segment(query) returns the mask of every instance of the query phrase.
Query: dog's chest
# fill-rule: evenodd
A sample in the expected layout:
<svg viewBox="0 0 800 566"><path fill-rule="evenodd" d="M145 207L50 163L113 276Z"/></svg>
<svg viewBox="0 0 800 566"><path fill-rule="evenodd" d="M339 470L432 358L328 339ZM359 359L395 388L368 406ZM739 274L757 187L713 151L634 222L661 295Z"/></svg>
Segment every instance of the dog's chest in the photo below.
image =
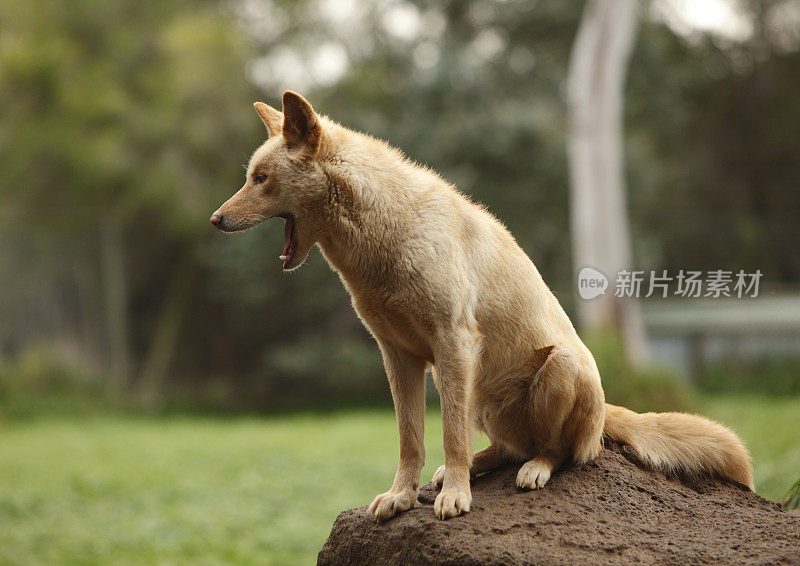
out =
<svg viewBox="0 0 800 566"><path fill-rule="evenodd" d="M400 345L409 351L432 363L433 355L430 344L432 335L433 323L418 305L409 304L408 300L404 297L393 294L365 293L363 294L353 294L353 306L367 327L378 340L390 341Z"/></svg>

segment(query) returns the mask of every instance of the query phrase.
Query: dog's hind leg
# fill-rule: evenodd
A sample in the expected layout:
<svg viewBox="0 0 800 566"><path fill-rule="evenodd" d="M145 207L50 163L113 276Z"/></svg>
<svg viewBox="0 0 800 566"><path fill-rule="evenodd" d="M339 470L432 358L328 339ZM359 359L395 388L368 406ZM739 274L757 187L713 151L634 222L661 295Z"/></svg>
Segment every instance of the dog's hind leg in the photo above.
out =
<svg viewBox="0 0 800 566"><path fill-rule="evenodd" d="M570 347L558 346L551 350L547 359L535 375L531 387L530 423L540 448L536 456L521 467L517 477L517 485L524 489L538 489L544 486L554 472L571 456L579 464L594 458L600 450L605 411L605 401L596 367L589 355Z"/></svg>

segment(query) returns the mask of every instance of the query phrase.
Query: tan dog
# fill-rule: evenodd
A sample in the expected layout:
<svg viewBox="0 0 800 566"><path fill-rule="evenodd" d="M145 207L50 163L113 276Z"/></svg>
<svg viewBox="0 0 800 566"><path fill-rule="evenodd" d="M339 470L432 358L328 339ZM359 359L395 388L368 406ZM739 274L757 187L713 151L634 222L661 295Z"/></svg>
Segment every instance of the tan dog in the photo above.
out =
<svg viewBox="0 0 800 566"><path fill-rule="evenodd" d="M244 186L212 215L211 224L224 231L243 230L275 216L285 218L285 246L281 257L285 271L299 267L316 243L351 295L353 306L380 346L394 401L400 436L400 462L391 490L376 497L368 509L380 521L412 507L417 502L420 473L424 463L425 368L430 364L441 397L445 462L433 478L443 485L433 509L442 520L470 510L470 477L509 462L523 462L516 481L522 489L540 489L567 458L583 464L599 454L603 434L627 444L644 463L668 473L713 473L752 487L752 472L747 451L736 435L722 425L699 416L678 413L642 414L606 404L596 363L530 259L498 220L427 168L415 164L384 142L350 130L318 114L301 95L285 92L282 113L261 102L254 105L270 135L251 157ZM487 434L492 445L473 456L470 433L475 425Z"/></svg>

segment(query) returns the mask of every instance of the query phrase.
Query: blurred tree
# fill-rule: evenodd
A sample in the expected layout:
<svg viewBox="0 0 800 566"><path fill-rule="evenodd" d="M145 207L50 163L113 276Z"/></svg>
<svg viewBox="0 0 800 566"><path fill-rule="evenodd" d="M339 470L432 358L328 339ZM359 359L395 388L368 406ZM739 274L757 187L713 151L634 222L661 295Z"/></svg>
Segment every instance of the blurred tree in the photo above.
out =
<svg viewBox="0 0 800 566"><path fill-rule="evenodd" d="M246 50L231 19L223 17L217 3L171 0L155 3L90 0L49 2L41 5L20 0L9 0L0 6L3 33L0 42L0 104L9 109L0 125L0 170L3 205L24 211L15 224L27 232L75 242L90 249L75 256L79 271L93 271L99 263L103 288L105 320L101 332L109 352L110 372L121 391L130 385L131 349L145 347L144 386L153 391L165 375L191 278L186 261L159 263L158 250L173 249L178 257L189 257L208 212L233 184L230 172L221 173L216 164L225 154L241 160L242 152L234 150L242 136L256 127L244 110L253 93L243 74ZM130 233L141 230L151 237L142 261L154 263L152 273L171 292L164 294L153 330L137 333L143 312L130 322L128 310L142 283L136 277L143 267L130 260Z"/></svg>
<svg viewBox="0 0 800 566"><path fill-rule="evenodd" d="M624 175L623 134L624 83L637 25L638 0L590 0L586 5L572 52L568 74L568 88L570 117L568 146L570 162L570 200L572 239L572 258L575 276L587 265L598 269L613 280L620 271L633 269L626 191ZM628 360L636 366L644 365L647 357L645 332L639 301L635 298L618 297L613 287L591 301L578 301L579 322L584 331L594 332L602 330L620 332Z"/></svg>

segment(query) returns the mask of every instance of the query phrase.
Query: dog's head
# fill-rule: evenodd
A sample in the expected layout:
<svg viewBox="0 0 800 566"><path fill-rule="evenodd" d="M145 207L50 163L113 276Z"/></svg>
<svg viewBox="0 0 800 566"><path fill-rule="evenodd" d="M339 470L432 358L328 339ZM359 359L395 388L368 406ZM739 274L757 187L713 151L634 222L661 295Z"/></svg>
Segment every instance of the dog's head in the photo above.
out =
<svg viewBox="0 0 800 566"><path fill-rule="evenodd" d="M254 106L270 134L268 140L255 151L249 162L245 184L210 217L211 224L225 232L239 231L253 227L265 220L276 217L285 218L285 245L281 257L285 271L301 266L317 239L316 223L311 220L328 193L328 181L317 159L323 135L321 119L303 97L287 90L283 96L283 113L259 101Z"/></svg>

